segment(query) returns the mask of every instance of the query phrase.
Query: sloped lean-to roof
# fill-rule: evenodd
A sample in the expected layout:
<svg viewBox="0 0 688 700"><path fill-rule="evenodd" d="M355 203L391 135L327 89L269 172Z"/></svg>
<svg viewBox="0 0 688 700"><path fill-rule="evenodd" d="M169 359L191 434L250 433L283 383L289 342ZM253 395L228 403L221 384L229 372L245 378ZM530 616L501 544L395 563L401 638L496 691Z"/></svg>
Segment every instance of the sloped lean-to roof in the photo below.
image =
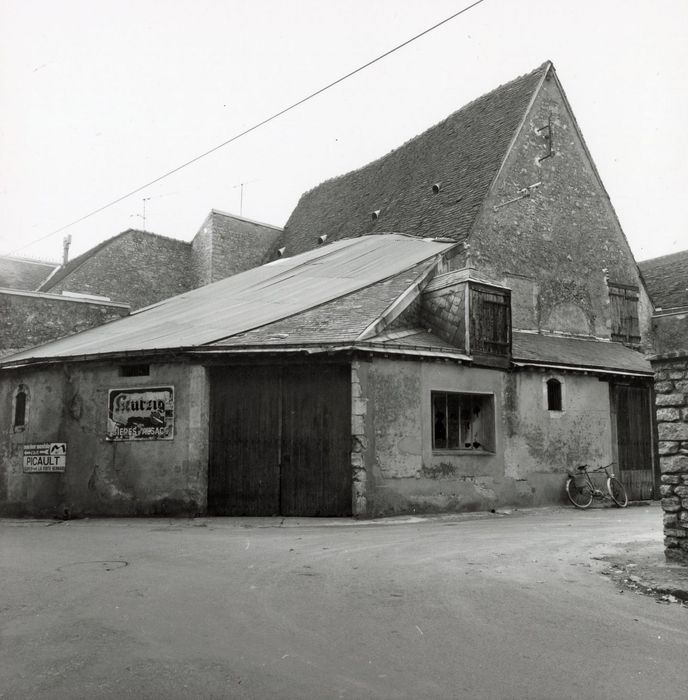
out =
<svg viewBox="0 0 688 700"><path fill-rule="evenodd" d="M512 339L512 352L514 364L519 365L581 369L592 371L645 375L652 376L653 372L649 361L640 353L619 343L592 339L582 339L560 336L552 336L514 331Z"/></svg>
<svg viewBox="0 0 688 700"><path fill-rule="evenodd" d="M340 241L294 257L279 260L160 302L120 320L5 358L2 365L9 366L60 359L162 350L199 348L288 318L355 293L410 271L408 279L397 280L388 290L378 289L383 302L369 306L363 292L357 309L348 309L358 319L349 333L359 333L358 329L367 327L398 293L422 271L422 262L430 262L453 245L394 234ZM311 339L318 337L318 329L306 324L304 330Z"/></svg>
<svg viewBox="0 0 688 700"><path fill-rule="evenodd" d="M0 256L0 288L28 291L36 291L45 280L58 268L58 264L36 260L6 256Z"/></svg>
<svg viewBox="0 0 688 700"><path fill-rule="evenodd" d="M319 236L327 235L329 241L371 233L395 231L423 237L439 237L460 240L467 235L537 91L551 66L548 61L537 69L506 84L470 103L441 122L383 157L359 169L327 181L303 195L288 221L279 245L286 246L288 255L315 247Z"/></svg>
<svg viewBox="0 0 688 700"><path fill-rule="evenodd" d="M674 308L688 307L688 250L675 253L637 263L644 279L651 299L656 309L668 310Z"/></svg>

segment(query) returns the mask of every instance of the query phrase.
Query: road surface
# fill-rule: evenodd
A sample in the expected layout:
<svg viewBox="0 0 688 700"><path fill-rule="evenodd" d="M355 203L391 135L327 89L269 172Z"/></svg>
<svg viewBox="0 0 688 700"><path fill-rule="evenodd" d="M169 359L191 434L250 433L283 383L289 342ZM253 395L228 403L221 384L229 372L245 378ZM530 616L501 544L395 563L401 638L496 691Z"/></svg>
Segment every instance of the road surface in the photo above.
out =
<svg viewBox="0 0 688 700"><path fill-rule="evenodd" d="M471 698L532 700L679 697L688 687L688 609L679 605L659 605L654 598L622 591L602 573L606 565L597 558L633 540L661 542L661 509L653 507L585 511L557 508L502 514L398 519L387 522L261 519L0 521L0 696L4 699L161 699L212 698L324 700Z"/></svg>

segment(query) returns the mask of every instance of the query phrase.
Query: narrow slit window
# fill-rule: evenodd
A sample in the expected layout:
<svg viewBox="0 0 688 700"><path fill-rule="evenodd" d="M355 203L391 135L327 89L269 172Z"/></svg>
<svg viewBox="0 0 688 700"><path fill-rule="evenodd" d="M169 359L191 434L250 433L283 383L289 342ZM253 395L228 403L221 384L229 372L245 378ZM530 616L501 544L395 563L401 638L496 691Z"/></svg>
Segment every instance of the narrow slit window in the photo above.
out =
<svg viewBox="0 0 688 700"><path fill-rule="evenodd" d="M26 423L26 417L27 395L25 391L21 390L16 394L15 399L14 426L16 428L23 428Z"/></svg>
<svg viewBox="0 0 688 700"><path fill-rule="evenodd" d="M562 386L559 380L552 378L546 382L547 390L547 407L549 411L562 411Z"/></svg>

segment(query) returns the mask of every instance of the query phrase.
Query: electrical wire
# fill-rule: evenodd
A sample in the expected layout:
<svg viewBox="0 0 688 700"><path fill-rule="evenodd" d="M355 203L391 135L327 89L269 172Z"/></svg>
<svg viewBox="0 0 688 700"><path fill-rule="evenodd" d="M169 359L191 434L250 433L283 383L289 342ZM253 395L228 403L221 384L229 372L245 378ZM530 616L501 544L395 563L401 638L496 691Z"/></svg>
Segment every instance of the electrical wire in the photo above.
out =
<svg viewBox="0 0 688 700"><path fill-rule="evenodd" d="M43 236L33 240L12 251L10 255L62 232L150 187L247 135L305 103L364 70L463 14L487 0L476 0L476 1L371 60L286 107L208 150L146 183L70 222L58 228Z"/></svg>

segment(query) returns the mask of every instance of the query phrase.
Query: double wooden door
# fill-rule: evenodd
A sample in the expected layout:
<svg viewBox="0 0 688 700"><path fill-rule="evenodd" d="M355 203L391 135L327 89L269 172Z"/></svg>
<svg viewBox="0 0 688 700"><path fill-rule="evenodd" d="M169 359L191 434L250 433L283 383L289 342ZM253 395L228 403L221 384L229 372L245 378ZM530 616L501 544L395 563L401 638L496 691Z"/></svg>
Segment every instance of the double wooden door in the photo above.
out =
<svg viewBox="0 0 688 700"><path fill-rule="evenodd" d="M350 368L346 365L244 366L215 368L211 371L210 440L208 483L208 510L215 515L347 516L352 512Z"/></svg>

